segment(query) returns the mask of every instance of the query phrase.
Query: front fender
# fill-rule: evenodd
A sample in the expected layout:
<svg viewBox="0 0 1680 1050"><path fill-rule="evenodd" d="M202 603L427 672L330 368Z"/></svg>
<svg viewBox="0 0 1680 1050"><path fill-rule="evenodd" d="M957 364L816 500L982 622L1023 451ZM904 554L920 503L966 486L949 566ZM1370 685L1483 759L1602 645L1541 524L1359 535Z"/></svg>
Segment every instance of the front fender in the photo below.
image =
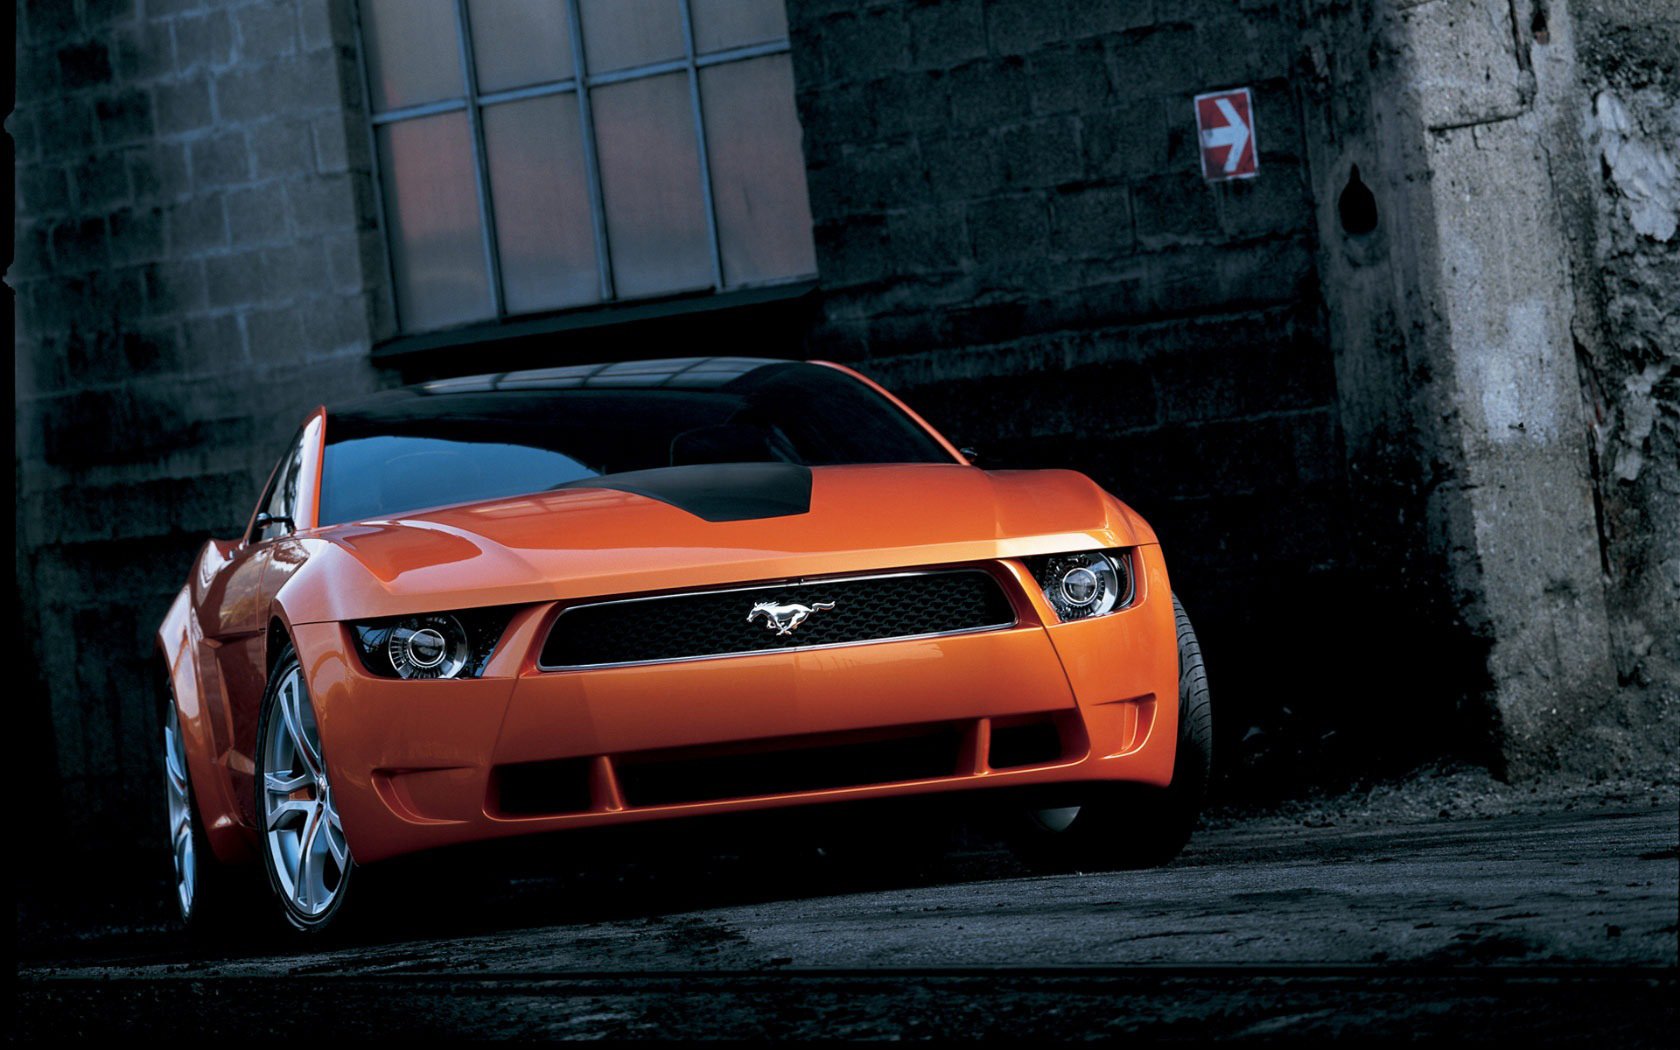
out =
<svg viewBox="0 0 1680 1050"><path fill-rule="evenodd" d="M251 840L239 817L239 812L219 741L230 740L230 727L216 724L219 716L226 715L222 705L207 701L197 657L203 640L196 618L192 613L191 585L178 592L157 633L156 644L164 665L170 694L163 702L176 704L188 769L188 773L199 818L216 859L225 863L247 863L254 859Z"/></svg>

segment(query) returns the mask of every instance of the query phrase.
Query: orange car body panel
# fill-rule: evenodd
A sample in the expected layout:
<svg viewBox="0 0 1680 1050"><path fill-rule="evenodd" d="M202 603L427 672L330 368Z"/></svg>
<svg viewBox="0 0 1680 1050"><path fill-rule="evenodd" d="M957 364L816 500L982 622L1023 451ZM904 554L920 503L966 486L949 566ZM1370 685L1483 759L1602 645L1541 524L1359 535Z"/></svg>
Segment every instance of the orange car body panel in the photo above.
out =
<svg viewBox="0 0 1680 1050"><path fill-rule="evenodd" d="M981 471L941 438L951 464L813 467L810 510L799 516L713 522L653 499L611 489L577 488L406 514L393 520L319 527L316 502L328 417L318 410L307 423L299 529L280 540L209 544L158 634L182 721L199 810L218 858L250 857L256 838L251 770L256 712L277 639L289 638L300 655L343 825L354 856L363 863L424 849L534 832L797 805L986 788L1114 780L1164 785L1170 781L1176 742L1178 664L1170 585L1157 538L1141 516L1071 471ZM995 575L1016 609L1014 626L966 634L618 667L541 671L536 657L556 617L568 604L756 583L952 566L979 567ZM623 767L651 754L741 750L785 740L850 740L921 725L943 728L962 737L958 763L937 776L809 791L632 806L617 780ZM422 682L380 677L366 670L353 649L351 621L486 606L518 606L482 678ZM1117 547L1132 551L1136 594L1127 608L1089 620L1060 623L1020 559L1036 555ZM497 801L496 770L513 764L567 761L589 770L588 803L564 813L505 813ZM996 770L987 763L991 733L1024 719L1052 719L1068 745L1055 760Z"/></svg>

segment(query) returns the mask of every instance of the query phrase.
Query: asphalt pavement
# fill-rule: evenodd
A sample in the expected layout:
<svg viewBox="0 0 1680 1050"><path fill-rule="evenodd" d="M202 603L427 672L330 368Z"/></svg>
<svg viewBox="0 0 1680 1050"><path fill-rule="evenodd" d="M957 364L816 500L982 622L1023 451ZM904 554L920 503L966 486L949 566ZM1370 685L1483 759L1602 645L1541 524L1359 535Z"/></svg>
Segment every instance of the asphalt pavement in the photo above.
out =
<svg viewBox="0 0 1680 1050"><path fill-rule="evenodd" d="M889 875L787 863L765 875L764 853L709 859L673 854L577 878L527 866L514 875L485 874L459 894L412 886L382 923L340 945L305 950L273 936L233 936L205 949L153 925L105 930L37 951L20 963L14 1034L23 1038L102 1038L147 1028L185 1037L302 1036L324 1023L345 1038L445 1035L480 1037L1106 1037L1288 1041L1333 1037L1403 1041L1448 1036L1560 1044L1614 1039L1619 1045L1670 1045L1680 1019L1676 921L1680 887L1676 800L1670 791L1422 816L1412 807L1215 821L1174 864L1158 870L1035 876L1002 852L970 840L939 864Z"/></svg>

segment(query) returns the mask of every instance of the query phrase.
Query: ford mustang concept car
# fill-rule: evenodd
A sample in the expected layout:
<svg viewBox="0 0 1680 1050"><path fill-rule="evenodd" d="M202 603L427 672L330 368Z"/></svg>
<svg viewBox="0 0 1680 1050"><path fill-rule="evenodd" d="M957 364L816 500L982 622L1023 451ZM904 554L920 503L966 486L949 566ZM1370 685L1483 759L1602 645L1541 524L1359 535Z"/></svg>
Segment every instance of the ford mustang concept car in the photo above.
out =
<svg viewBox="0 0 1680 1050"><path fill-rule="evenodd" d="M422 383L311 413L278 463L242 537L207 543L157 634L169 686L163 716L170 830L180 908L189 925L205 922L236 864L259 862L287 921L304 932L332 927L354 895L360 867L416 851L512 836L759 810L962 792L996 802L1024 859L1049 870L1142 865L1170 860L1188 839L1210 771L1210 711L1200 654L1151 528L1127 506L1074 471L982 471L902 403L860 374L831 364L712 357L549 369Z"/></svg>

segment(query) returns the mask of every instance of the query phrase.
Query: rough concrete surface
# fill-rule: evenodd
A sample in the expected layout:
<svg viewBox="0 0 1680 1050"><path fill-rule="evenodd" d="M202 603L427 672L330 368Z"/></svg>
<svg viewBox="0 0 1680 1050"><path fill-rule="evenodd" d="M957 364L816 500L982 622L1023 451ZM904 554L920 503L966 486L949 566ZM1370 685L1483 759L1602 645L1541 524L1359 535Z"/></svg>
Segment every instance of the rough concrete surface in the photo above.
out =
<svg viewBox="0 0 1680 1050"><path fill-rule="evenodd" d="M971 840L931 877L834 877L831 869L677 853L587 881L539 871L485 882L476 892L426 897L402 917L341 946L310 952L265 938L241 938L198 956L155 925L87 931L77 940L37 941L19 972L18 1035L100 1036L145 1025L164 1034L285 1037L327 1020L344 1035L886 1037L998 1035L1389 1039L1500 1033L1543 1044L1612 1037L1632 1046L1660 1044L1676 1021L1677 799L1673 784L1602 785L1541 796L1460 772L1265 814L1214 813L1182 858L1163 870L1044 877L1028 874L984 840ZM797 852L796 840L780 840L773 852Z"/></svg>

